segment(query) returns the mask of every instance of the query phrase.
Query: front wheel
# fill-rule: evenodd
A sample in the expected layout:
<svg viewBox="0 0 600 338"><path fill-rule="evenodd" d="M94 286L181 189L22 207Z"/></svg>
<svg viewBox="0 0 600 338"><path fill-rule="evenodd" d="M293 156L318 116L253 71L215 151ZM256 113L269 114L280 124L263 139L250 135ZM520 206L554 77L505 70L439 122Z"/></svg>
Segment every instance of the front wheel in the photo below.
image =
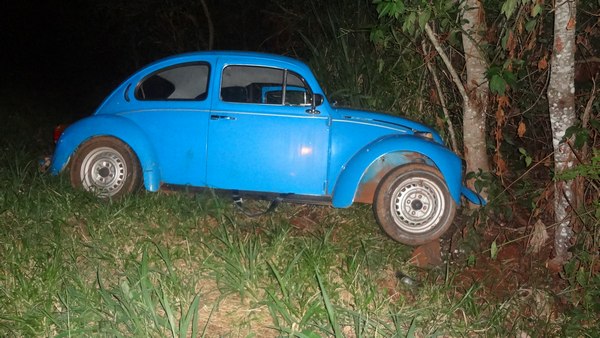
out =
<svg viewBox="0 0 600 338"><path fill-rule="evenodd" d="M76 152L71 162L70 171L70 176L71 184L77 188L81 188L94 193L103 198L119 198L136 190L140 187L142 179L140 166L137 157L130 147L119 140L111 137L96 137L84 143Z"/></svg>
<svg viewBox="0 0 600 338"><path fill-rule="evenodd" d="M374 213L377 221L388 235L393 239L406 245L420 245L437 239L450 227L456 212L456 204L449 192L440 172L435 168L422 164L408 164L394 169L385 176L377 188L373 204Z"/></svg>

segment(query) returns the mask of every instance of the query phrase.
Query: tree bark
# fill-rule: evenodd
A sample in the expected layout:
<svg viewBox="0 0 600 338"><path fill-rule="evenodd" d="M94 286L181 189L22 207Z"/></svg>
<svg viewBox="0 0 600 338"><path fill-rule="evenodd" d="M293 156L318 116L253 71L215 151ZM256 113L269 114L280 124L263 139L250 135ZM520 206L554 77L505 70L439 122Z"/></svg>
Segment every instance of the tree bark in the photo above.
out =
<svg viewBox="0 0 600 338"><path fill-rule="evenodd" d="M575 61L575 32L576 2L572 0L556 0L554 6L554 44L551 65L550 84L547 92L553 139L555 176L559 174L565 170L574 166L576 157L568 143L563 140L566 130L576 123L574 71ZM569 212L570 204L574 196L573 181L555 181L554 201L555 219L557 226L555 231L554 252L554 264L562 266L570 257L568 250L571 244L573 233Z"/></svg>
<svg viewBox="0 0 600 338"><path fill-rule="evenodd" d="M480 47L484 39L484 34L486 30L486 25L483 5L480 0L465 0L462 6L463 31L462 38L466 70L466 78L465 89L468 99L463 101L463 129L464 153L468 171L476 172L480 169L485 172L489 171L489 162L486 149L486 121L487 103L489 95L488 81L486 77L487 64Z"/></svg>

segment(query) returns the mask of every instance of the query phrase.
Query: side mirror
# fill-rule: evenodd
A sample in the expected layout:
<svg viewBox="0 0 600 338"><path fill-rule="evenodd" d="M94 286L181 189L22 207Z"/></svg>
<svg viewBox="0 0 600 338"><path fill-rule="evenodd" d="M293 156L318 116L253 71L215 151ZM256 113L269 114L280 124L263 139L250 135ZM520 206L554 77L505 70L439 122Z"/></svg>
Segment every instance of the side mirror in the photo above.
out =
<svg viewBox="0 0 600 338"><path fill-rule="evenodd" d="M315 107L318 106L320 106L324 101L324 97L320 94L313 94L313 103Z"/></svg>
<svg viewBox="0 0 600 338"><path fill-rule="evenodd" d="M316 107L322 104L324 100L323 96L320 94L313 94L313 97L310 109L306 110L306 113L314 115L316 115L320 114L320 111L316 109Z"/></svg>

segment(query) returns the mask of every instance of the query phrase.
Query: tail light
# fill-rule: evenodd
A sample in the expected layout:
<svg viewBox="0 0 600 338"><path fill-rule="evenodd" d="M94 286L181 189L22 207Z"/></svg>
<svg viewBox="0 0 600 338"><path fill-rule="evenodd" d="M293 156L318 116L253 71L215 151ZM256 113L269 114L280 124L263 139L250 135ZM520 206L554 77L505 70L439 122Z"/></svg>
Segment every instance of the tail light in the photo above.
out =
<svg viewBox="0 0 600 338"><path fill-rule="evenodd" d="M57 126L56 126L53 132L53 139L54 143L57 143L60 137L63 133L67 125L61 124Z"/></svg>

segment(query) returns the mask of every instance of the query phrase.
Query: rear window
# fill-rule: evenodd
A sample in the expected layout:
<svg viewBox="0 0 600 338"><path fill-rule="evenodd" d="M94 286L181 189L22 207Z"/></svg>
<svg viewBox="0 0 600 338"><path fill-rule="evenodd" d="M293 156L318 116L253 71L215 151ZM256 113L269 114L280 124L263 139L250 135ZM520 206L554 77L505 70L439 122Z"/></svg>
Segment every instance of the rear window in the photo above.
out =
<svg viewBox="0 0 600 338"><path fill-rule="evenodd" d="M136 90L135 95L138 100L150 100L154 101L173 100L202 100L206 99L207 95L208 82L210 70L208 64L200 63L190 63L167 68L156 72L141 81Z"/></svg>

